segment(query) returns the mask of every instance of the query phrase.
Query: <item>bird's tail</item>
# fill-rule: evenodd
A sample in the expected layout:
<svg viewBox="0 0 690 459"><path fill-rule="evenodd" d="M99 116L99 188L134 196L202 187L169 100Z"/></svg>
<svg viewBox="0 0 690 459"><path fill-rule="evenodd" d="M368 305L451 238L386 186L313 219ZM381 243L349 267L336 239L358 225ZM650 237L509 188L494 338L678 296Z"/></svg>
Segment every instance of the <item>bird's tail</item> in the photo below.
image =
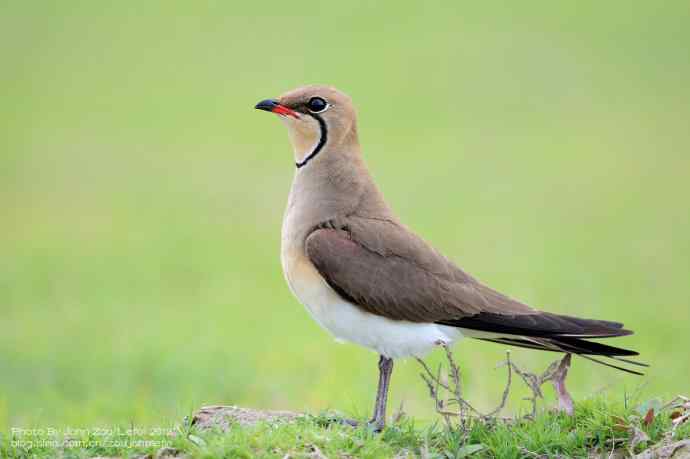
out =
<svg viewBox="0 0 690 459"><path fill-rule="evenodd" d="M644 363L624 358L640 355L636 351L612 346L588 340L594 338L606 338L630 335L632 331L623 328L623 323L578 318L547 313L539 312L534 314L514 315L506 315L490 313L481 313L474 316L439 323L460 328L465 336L508 345L547 351L572 353L597 363L632 374L643 375L640 371L630 369L622 364L643 367L649 367Z"/></svg>
<svg viewBox="0 0 690 459"><path fill-rule="evenodd" d="M547 351L562 352L575 354L597 363L629 373L639 375L643 375L643 373L626 367L621 364L633 365L641 367L648 367L648 364L627 359L622 356L634 356L639 355L636 351L605 345L600 343L577 338L565 337L542 338L526 337L498 337L494 338L484 337L477 337L477 339L515 346ZM601 356L606 359L612 360L617 363L597 358L591 356Z"/></svg>

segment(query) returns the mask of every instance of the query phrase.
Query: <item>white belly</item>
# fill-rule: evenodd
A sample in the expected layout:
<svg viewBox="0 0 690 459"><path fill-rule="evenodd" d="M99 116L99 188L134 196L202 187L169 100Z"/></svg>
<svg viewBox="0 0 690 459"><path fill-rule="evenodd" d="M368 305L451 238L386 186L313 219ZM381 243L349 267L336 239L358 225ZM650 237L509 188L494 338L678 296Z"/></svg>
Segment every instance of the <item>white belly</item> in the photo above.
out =
<svg viewBox="0 0 690 459"><path fill-rule="evenodd" d="M282 257L283 269L291 291L308 310L317 323L334 335L336 339L355 343L373 350L389 358L399 358L411 356L422 357L440 342L451 343L463 336L457 328L430 323L420 323L393 320L366 312L340 297L325 281L307 258L298 250L283 251Z"/></svg>

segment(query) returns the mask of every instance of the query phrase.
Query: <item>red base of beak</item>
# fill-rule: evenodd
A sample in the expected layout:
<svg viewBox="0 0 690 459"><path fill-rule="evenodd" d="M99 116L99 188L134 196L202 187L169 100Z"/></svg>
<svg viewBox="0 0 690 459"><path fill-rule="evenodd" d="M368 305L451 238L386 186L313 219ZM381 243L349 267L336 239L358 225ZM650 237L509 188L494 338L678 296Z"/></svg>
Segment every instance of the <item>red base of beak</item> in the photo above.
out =
<svg viewBox="0 0 690 459"><path fill-rule="evenodd" d="M296 119L299 119L299 115L297 113L290 109L282 105L278 104L272 111L272 113L275 113L282 116L290 116Z"/></svg>
<svg viewBox="0 0 690 459"><path fill-rule="evenodd" d="M281 116L290 116L296 119L300 119L300 115L296 112L285 106L280 104L274 99L266 99L256 104L255 108L260 110L269 111L273 113L277 114Z"/></svg>

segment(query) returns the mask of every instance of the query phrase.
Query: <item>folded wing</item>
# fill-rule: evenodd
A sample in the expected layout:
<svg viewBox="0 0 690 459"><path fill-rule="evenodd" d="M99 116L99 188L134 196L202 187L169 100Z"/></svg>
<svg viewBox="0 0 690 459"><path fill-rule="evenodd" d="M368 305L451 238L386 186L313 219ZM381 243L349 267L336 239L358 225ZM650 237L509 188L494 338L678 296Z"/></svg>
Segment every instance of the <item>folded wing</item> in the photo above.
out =
<svg viewBox="0 0 690 459"><path fill-rule="evenodd" d="M613 358L636 355L637 352L588 341L584 339L620 336L631 334L621 323L564 316L539 311L506 296L484 285L462 270L407 229L394 222L383 220L350 219L313 230L305 240L306 254L327 283L341 296L365 311L391 319L418 322L431 322L462 328L467 336L516 346L584 355L600 355ZM598 361L607 365L634 373L634 371Z"/></svg>

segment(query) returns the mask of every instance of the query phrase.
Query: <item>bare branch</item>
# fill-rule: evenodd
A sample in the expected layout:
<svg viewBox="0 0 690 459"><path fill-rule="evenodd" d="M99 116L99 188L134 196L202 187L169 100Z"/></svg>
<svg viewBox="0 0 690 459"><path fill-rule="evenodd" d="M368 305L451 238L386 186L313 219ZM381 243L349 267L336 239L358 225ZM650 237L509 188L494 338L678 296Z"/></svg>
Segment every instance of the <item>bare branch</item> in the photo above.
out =
<svg viewBox="0 0 690 459"><path fill-rule="evenodd" d="M509 349L506 353L506 360L502 366L505 365L508 373L506 386L503 392L501 401L499 405L492 411L484 416L486 418L493 417L499 413L505 406L509 395L512 381L512 371L513 367L512 363L510 359L510 352Z"/></svg>
<svg viewBox="0 0 690 459"><path fill-rule="evenodd" d="M442 416L448 428L452 428L454 418L459 429L466 433L468 424L474 418L482 421L495 420L497 415L505 408L512 388L513 373L517 374L531 391L531 397L526 398L531 402L531 413L526 416L532 418L536 416L538 399L543 399L542 386L548 382L552 383L558 396L559 408L572 415L573 409L573 401L565 386L565 381L571 361L571 355L567 354L560 360L551 363L543 373L538 375L522 370L511 360L509 350L506 354L506 360L496 367L507 366L507 380L499 404L487 414L483 414L463 398L462 387L462 374L460 368L447 344L439 341L438 346L443 347L448 362L449 374L443 373L441 365L435 374L424 361L417 358L424 371L420 375L424 381L434 402L436 412ZM504 420L512 420L512 418L500 418ZM451 405L457 405L454 410Z"/></svg>

